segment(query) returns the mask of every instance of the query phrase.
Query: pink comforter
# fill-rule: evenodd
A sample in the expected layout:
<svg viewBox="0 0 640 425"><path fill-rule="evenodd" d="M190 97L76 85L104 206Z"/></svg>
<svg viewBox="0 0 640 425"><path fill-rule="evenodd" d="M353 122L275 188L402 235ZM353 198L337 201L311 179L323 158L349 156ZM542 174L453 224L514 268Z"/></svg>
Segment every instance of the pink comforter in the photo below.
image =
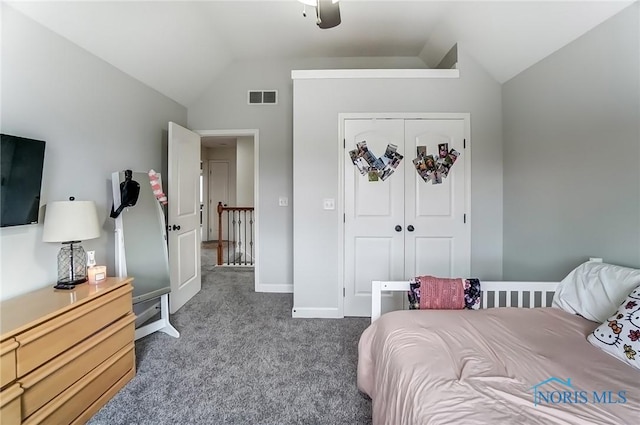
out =
<svg viewBox="0 0 640 425"><path fill-rule="evenodd" d="M588 343L586 337L598 324L555 308L518 309L513 307L473 311L417 310L392 312L383 316L364 331L359 342L358 388L373 399L373 425L465 424L614 424L619 425L640 423L640 372ZM534 406L534 393L537 389L539 403ZM533 387L550 379L547 383Z"/></svg>

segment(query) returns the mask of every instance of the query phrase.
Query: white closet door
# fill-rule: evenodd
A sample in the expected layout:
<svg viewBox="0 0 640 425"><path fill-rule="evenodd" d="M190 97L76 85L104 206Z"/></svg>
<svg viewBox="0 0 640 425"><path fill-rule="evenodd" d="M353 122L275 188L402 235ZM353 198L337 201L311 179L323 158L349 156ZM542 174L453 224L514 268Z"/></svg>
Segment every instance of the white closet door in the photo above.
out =
<svg viewBox="0 0 640 425"><path fill-rule="evenodd" d="M344 154L345 210L344 283L345 287L344 312L345 316L371 316L371 280L404 280L404 169L407 165L407 159L403 160L394 174L384 181L369 181L367 175L361 175L350 159L349 151L355 149L358 142L366 141L368 149L378 157L384 155L388 143L397 145L399 153L404 153L404 120L371 119L355 120L345 120L344 128L345 144ZM383 300L383 309L402 308L402 296L393 297L389 296ZM397 231L395 226L400 226L401 230Z"/></svg>
<svg viewBox="0 0 640 425"><path fill-rule="evenodd" d="M416 158L416 146L426 146L427 154L439 155L438 145L446 143L449 150L454 149L461 153L451 168L447 177L442 179L441 185L423 181L413 166L409 166L411 159L405 164L405 214L404 221L407 230L404 234L405 240L405 276L409 278L420 275L432 275L442 277L470 277L470 226L465 218L467 207L465 203L465 165L466 157L463 144L465 138L466 124L464 119L421 119L405 121L406 156Z"/></svg>
<svg viewBox="0 0 640 425"><path fill-rule="evenodd" d="M344 121L345 147L343 160L345 169L344 282L345 289L344 316L371 316L371 280L407 280L420 275L432 275L442 277L470 277L470 225L467 217L469 206L465 204L468 197L467 154L463 145L468 131L468 120L452 119L348 119ZM397 144L397 151L405 157L395 172L387 180L371 182L360 174L350 159L349 151L356 148L356 143L364 140L377 157L383 155L388 143ZM438 155L438 146L446 143L448 150L455 149L460 154L441 184L426 182L419 176L412 162L417 156L417 146L426 146L427 154ZM382 312L401 309L406 294L397 294L383 297Z"/></svg>

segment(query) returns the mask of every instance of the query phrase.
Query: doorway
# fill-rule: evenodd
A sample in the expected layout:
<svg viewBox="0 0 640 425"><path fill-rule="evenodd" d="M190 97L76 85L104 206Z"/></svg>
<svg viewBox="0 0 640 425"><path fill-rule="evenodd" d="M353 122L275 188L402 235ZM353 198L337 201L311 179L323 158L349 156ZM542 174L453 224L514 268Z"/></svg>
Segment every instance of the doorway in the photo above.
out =
<svg viewBox="0 0 640 425"><path fill-rule="evenodd" d="M221 228L223 232L223 240L227 241L236 237L246 238L251 237L250 249L243 250L243 256L250 256L255 272L255 290L259 292L259 258L257 254L259 245L259 184L258 180L259 170L259 132L256 128L249 130L205 130L195 131L201 136L202 184L202 223L203 247L207 244L216 244L218 239L218 214L217 207L219 202L231 208L250 208L254 211L251 221L251 232L244 231L244 222L242 232L225 230L225 224Z"/></svg>

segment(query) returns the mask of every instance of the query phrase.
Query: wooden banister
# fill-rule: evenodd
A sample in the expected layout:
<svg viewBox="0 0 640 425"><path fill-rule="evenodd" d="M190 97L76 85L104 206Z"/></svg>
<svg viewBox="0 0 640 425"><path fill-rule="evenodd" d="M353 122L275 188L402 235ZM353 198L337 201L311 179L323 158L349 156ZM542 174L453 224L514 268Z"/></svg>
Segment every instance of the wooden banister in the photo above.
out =
<svg viewBox="0 0 640 425"><path fill-rule="evenodd" d="M224 208L221 201L217 206L218 219L217 240L218 241L217 248L217 264L220 265L222 264L223 251L222 240L222 215Z"/></svg>

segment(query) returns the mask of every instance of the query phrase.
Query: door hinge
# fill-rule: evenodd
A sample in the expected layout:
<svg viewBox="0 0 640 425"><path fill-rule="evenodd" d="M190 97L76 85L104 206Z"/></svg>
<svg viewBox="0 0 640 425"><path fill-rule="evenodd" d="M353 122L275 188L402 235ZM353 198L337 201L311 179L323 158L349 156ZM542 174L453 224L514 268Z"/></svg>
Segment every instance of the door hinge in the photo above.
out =
<svg viewBox="0 0 640 425"><path fill-rule="evenodd" d="M466 139L463 139L463 149L466 149Z"/></svg>
<svg viewBox="0 0 640 425"><path fill-rule="evenodd" d="M343 297L346 297L346 288L343 287Z"/></svg>
<svg viewBox="0 0 640 425"><path fill-rule="evenodd" d="M466 225L466 214L463 214L463 221Z"/></svg>
<svg viewBox="0 0 640 425"><path fill-rule="evenodd" d="M346 223L346 214L347 213L343 214L343 223Z"/></svg>
<svg viewBox="0 0 640 425"><path fill-rule="evenodd" d="M343 139L343 148L346 148L346 139Z"/></svg>

